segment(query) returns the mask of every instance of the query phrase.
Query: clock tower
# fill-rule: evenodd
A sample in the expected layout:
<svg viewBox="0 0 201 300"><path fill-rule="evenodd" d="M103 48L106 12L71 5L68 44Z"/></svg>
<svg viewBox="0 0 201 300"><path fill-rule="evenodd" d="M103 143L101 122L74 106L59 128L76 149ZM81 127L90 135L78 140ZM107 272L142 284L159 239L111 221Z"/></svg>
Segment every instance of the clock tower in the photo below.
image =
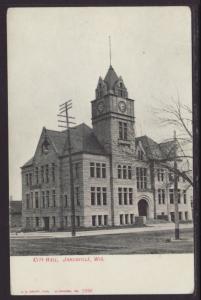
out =
<svg viewBox="0 0 201 300"><path fill-rule="evenodd" d="M134 100L130 99L128 95L127 89L123 81L122 76L118 77L115 71L111 65L110 66L104 80L100 76L99 78L97 87L95 93L96 98L92 102L92 123L94 132L96 136L99 141L103 146L108 154L112 154L124 152L133 153L135 149L135 136L134 125L135 121L134 114Z"/></svg>

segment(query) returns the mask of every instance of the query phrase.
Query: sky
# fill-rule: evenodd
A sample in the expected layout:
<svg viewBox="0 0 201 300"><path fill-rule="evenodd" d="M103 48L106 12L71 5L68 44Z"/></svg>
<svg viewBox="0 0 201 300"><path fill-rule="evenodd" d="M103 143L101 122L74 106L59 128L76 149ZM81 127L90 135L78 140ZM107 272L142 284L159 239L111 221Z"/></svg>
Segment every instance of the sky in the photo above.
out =
<svg viewBox="0 0 201 300"><path fill-rule="evenodd" d="M130 97L135 100L136 131L138 136L146 134L158 142L173 136L173 128L159 126L156 117L153 113L153 109L170 102L172 98L176 100L178 93L182 102L190 107L192 102L191 61L191 14L188 7L128 7L72 8L9 8L7 16L8 66L8 97L9 119L9 194L16 200L21 200L21 166L34 155L43 126L49 129L58 130L57 115L59 105L70 98L74 103L71 113L76 119L77 125L83 122L91 126L91 102L95 97L95 90L99 76L104 77L109 67L109 47L108 36L111 36L112 65L118 75L122 76Z"/></svg>

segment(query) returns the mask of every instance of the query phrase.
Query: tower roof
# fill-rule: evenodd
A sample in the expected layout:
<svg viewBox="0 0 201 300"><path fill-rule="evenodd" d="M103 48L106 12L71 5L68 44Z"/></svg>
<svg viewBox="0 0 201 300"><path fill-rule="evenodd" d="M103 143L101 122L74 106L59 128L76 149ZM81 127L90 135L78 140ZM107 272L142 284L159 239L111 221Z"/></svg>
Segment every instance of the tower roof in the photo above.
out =
<svg viewBox="0 0 201 300"><path fill-rule="evenodd" d="M116 73L112 66L110 64L110 66L104 80L107 84L109 89L112 89L115 83L115 82L119 80L119 78Z"/></svg>

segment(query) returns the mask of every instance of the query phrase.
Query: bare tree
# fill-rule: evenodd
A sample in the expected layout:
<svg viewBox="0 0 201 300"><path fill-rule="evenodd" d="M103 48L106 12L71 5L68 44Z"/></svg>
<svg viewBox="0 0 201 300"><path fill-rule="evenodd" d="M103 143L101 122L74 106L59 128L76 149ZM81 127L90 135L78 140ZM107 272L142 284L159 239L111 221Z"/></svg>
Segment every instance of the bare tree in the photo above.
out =
<svg viewBox="0 0 201 300"><path fill-rule="evenodd" d="M181 151L177 152L176 160L180 161L184 159L187 163L186 165L186 169L181 170L180 168L175 169L168 161L174 159L173 155L174 151L174 146L173 139L166 140L163 142L172 142L172 147L170 147L166 153L166 157L160 161L161 166L166 168L170 171L185 179L193 187L192 168L192 142L193 138L192 127L192 109L188 106L182 103L181 103L179 95L178 95L176 100L172 97L168 104L161 103L160 108L152 108L156 121L162 126L168 126L173 129L177 131L177 141L178 147Z"/></svg>

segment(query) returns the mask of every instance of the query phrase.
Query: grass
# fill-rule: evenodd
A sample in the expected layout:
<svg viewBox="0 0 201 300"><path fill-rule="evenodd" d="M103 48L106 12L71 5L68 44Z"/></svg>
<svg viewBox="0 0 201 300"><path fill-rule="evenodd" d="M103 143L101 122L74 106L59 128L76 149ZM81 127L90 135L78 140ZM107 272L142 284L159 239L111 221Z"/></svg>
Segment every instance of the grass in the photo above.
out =
<svg viewBox="0 0 201 300"><path fill-rule="evenodd" d="M91 236L68 238L56 238L34 239L11 239L10 244L10 255L17 255L73 255L114 254L135 254L180 253L193 253L193 244L192 240L193 236L193 229L181 229L180 234L183 240L178 242L167 242L167 240L174 237L174 230L148 232L126 233L106 235Z"/></svg>

